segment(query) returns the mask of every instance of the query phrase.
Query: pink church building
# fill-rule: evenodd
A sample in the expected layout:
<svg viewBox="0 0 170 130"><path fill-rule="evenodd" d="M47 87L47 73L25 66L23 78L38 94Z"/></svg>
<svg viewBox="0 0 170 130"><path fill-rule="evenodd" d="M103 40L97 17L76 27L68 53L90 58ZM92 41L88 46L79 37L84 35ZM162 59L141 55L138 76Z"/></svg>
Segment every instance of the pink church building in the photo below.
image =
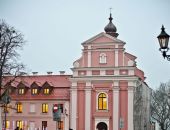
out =
<svg viewBox="0 0 170 130"><path fill-rule="evenodd" d="M70 130L68 129L77 130L134 130L134 108L135 94L137 86L148 88L145 82L144 72L136 67L136 57L133 55L125 51L125 42L119 39L116 27L112 22L112 17L110 13L108 25L104 28L105 32L102 32L82 43L83 48L82 52L82 56L73 63L72 75L67 75L63 74L57 75L50 74L46 75L35 75L23 76L10 84L10 95L12 98L12 105L16 104L17 112L15 110L11 110L11 112L7 113L8 129L12 130L17 126L26 130ZM52 108L53 104L62 104L62 115L61 122L57 122L53 121ZM149 112L144 114L149 115Z"/></svg>

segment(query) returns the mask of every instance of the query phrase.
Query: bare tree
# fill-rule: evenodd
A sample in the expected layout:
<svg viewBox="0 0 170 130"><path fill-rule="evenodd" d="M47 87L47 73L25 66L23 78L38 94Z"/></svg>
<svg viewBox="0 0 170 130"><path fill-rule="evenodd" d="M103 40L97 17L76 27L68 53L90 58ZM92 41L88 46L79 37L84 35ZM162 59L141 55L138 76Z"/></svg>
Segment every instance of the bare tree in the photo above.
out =
<svg viewBox="0 0 170 130"><path fill-rule="evenodd" d="M170 89L170 82L166 83L161 83L158 89L152 91L151 102L151 115L152 119L158 122L161 129L162 130L167 130L170 126L170 99L169 95Z"/></svg>
<svg viewBox="0 0 170 130"><path fill-rule="evenodd" d="M0 94L3 87L3 78L5 78L5 75L9 74L15 77L15 76L20 75L24 68L24 66L23 64L18 62L19 54L17 51L23 47L24 41L23 35L13 27L9 26L5 21L1 20L0 21ZM13 80L9 81L12 82L12 81Z"/></svg>
<svg viewBox="0 0 170 130"><path fill-rule="evenodd" d="M10 98L8 94L8 89L10 85L15 79L17 76L21 75L23 70L24 70L24 65L21 63L19 63L19 56L18 50L22 48L24 43L24 39L22 34L13 27L9 26L5 21L1 20L0 21L0 99L1 103L0 112L0 129L2 129L2 122L1 111L1 107L7 108L7 104L10 103ZM6 129L6 117L5 120L5 124L4 128ZM11 75L10 78L6 75ZM8 79L8 80L5 79L9 78ZM3 82L6 81L5 83Z"/></svg>

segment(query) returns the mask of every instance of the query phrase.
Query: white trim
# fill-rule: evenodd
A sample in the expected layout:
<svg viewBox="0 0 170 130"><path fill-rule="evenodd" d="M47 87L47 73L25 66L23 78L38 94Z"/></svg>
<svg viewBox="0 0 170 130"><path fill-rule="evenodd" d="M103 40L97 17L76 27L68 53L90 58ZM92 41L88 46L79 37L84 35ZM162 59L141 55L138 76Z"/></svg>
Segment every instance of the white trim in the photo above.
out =
<svg viewBox="0 0 170 130"><path fill-rule="evenodd" d="M106 75L105 72L106 74L105 70L100 70L100 74L101 76L105 76Z"/></svg>
<svg viewBox="0 0 170 130"><path fill-rule="evenodd" d="M92 71L91 70L87 70L87 74L85 75L90 76L92 75Z"/></svg>
<svg viewBox="0 0 170 130"><path fill-rule="evenodd" d="M87 89L85 91L85 130L90 130L91 128L91 119L90 121L91 117L91 90Z"/></svg>
<svg viewBox="0 0 170 130"><path fill-rule="evenodd" d="M96 117L95 120L95 130L99 130L97 128L98 123L102 122L106 123L108 129L106 130L109 130L109 118L103 117Z"/></svg>
<svg viewBox="0 0 170 130"><path fill-rule="evenodd" d="M114 70L114 75L119 75L119 70Z"/></svg>
<svg viewBox="0 0 170 130"><path fill-rule="evenodd" d="M102 36L104 36L111 39L112 40L114 40L112 41L117 43L121 44L119 43L125 44L125 42L114 37L110 36L110 35L103 32L100 33L89 39L83 42L82 45L87 44L92 42L98 38Z"/></svg>
<svg viewBox="0 0 170 130"><path fill-rule="evenodd" d="M91 51L88 51L88 67L91 67ZM91 46L89 44L88 49L91 49Z"/></svg>
<svg viewBox="0 0 170 130"><path fill-rule="evenodd" d="M133 130L133 94L134 96L133 91L133 87L132 86L128 88L128 130Z"/></svg>
<svg viewBox="0 0 170 130"><path fill-rule="evenodd" d="M118 56L118 50L115 50L115 67L118 67L118 59L119 61Z"/></svg>
<svg viewBox="0 0 170 130"><path fill-rule="evenodd" d="M113 91L113 129L115 130L119 130L119 86L118 88L119 82L114 82Z"/></svg>
<svg viewBox="0 0 170 130"><path fill-rule="evenodd" d="M73 76L78 76L78 71L74 71L73 74Z"/></svg>
<svg viewBox="0 0 170 130"><path fill-rule="evenodd" d="M134 70L128 70L128 75L134 75Z"/></svg>
<svg viewBox="0 0 170 130"><path fill-rule="evenodd" d="M107 62L107 57L105 53L100 53L99 58L99 63L102 64L104 63L105 65Z"/></svg>
<svg viewBox="0 0 170 130"><path fill-rule="evenodd" d="M69 102L67 100L64 104L64 112L65 116L64 121L64 130L68 130L69 128Z"/></svg>
<svg viewBox="0 0 170 130"><path fill-rule="evenodd" d="M71 110L71 114L70 112L71 115L71 119L70 117L71 121L70 120L71 124L71 128L74 130L76 130L77 126L76 127L77 123L77 89L72 89L71 92L71 100L70 98L71 101L70 106L71 104L71 109L70 107Z"/></svg>
<svg viewBox="0 0 170 130"><path fill-rule="evenodd" d="M125 62L124 64L125 59L124 50L123 52L123 60L122 58L123 62L123 66L125 66Z"/></svg>

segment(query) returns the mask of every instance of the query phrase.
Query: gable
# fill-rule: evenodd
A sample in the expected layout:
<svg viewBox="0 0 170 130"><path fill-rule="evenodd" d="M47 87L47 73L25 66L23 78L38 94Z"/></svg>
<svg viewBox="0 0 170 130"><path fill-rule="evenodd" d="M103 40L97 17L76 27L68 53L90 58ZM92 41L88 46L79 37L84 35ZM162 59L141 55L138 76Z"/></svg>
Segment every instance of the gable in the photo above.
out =
<svg viewBox="0 0 170 130"><path fill-rule="evenodd" d="M125 42L118 39L112 36L110 36L110 35L103 32L89 39L82 43L82 45L94 43L116 43L125 44Z"/></svg>

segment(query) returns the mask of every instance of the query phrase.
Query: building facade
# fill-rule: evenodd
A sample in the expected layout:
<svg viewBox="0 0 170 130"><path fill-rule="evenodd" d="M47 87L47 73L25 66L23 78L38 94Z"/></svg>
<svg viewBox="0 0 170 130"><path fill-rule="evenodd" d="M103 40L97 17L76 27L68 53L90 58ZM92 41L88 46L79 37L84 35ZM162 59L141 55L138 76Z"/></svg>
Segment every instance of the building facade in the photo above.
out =
<svg viewBox="0 0 170 130"><path fill-rule="evenodd" d="M112 17L110 13L109 23L105 28L105 32L100 33L93 37L82 43L83 48L82 52L82 56L73 63L72 75L45 75L43 76L37 75L21 77L18 81L13 82L11 85L11 90L12 104L17 104L17 110L22 108L22 112L9 112L7 115L7 121L9 121L9 130L11 130L17 126L25 129L34 130L35 128L40 130L53 129L59 129L66 130L70 129L75 130L134 130L136 122L134 120L138 116L134 116L139 113L135 111L135 94L140 82L140 86L147 89L148 87L144 82L145 79L143 71L137 68L136 63L136 58L134 55L130 54L125 51L125 42L117 38L118 36L117 30L115 26L112 22ZM53 104L62 104L62 117L61 122L56 123L52 117L52 108ZM150 100L143 100L147 103L142 104L147 106L146 111L149 111L148 102ZM146 112L143 118L148 118L147 123L149 122L149 113ZM144 128L143 123L140 128ZM148 96L149 93L145 94Z"/></svg>

